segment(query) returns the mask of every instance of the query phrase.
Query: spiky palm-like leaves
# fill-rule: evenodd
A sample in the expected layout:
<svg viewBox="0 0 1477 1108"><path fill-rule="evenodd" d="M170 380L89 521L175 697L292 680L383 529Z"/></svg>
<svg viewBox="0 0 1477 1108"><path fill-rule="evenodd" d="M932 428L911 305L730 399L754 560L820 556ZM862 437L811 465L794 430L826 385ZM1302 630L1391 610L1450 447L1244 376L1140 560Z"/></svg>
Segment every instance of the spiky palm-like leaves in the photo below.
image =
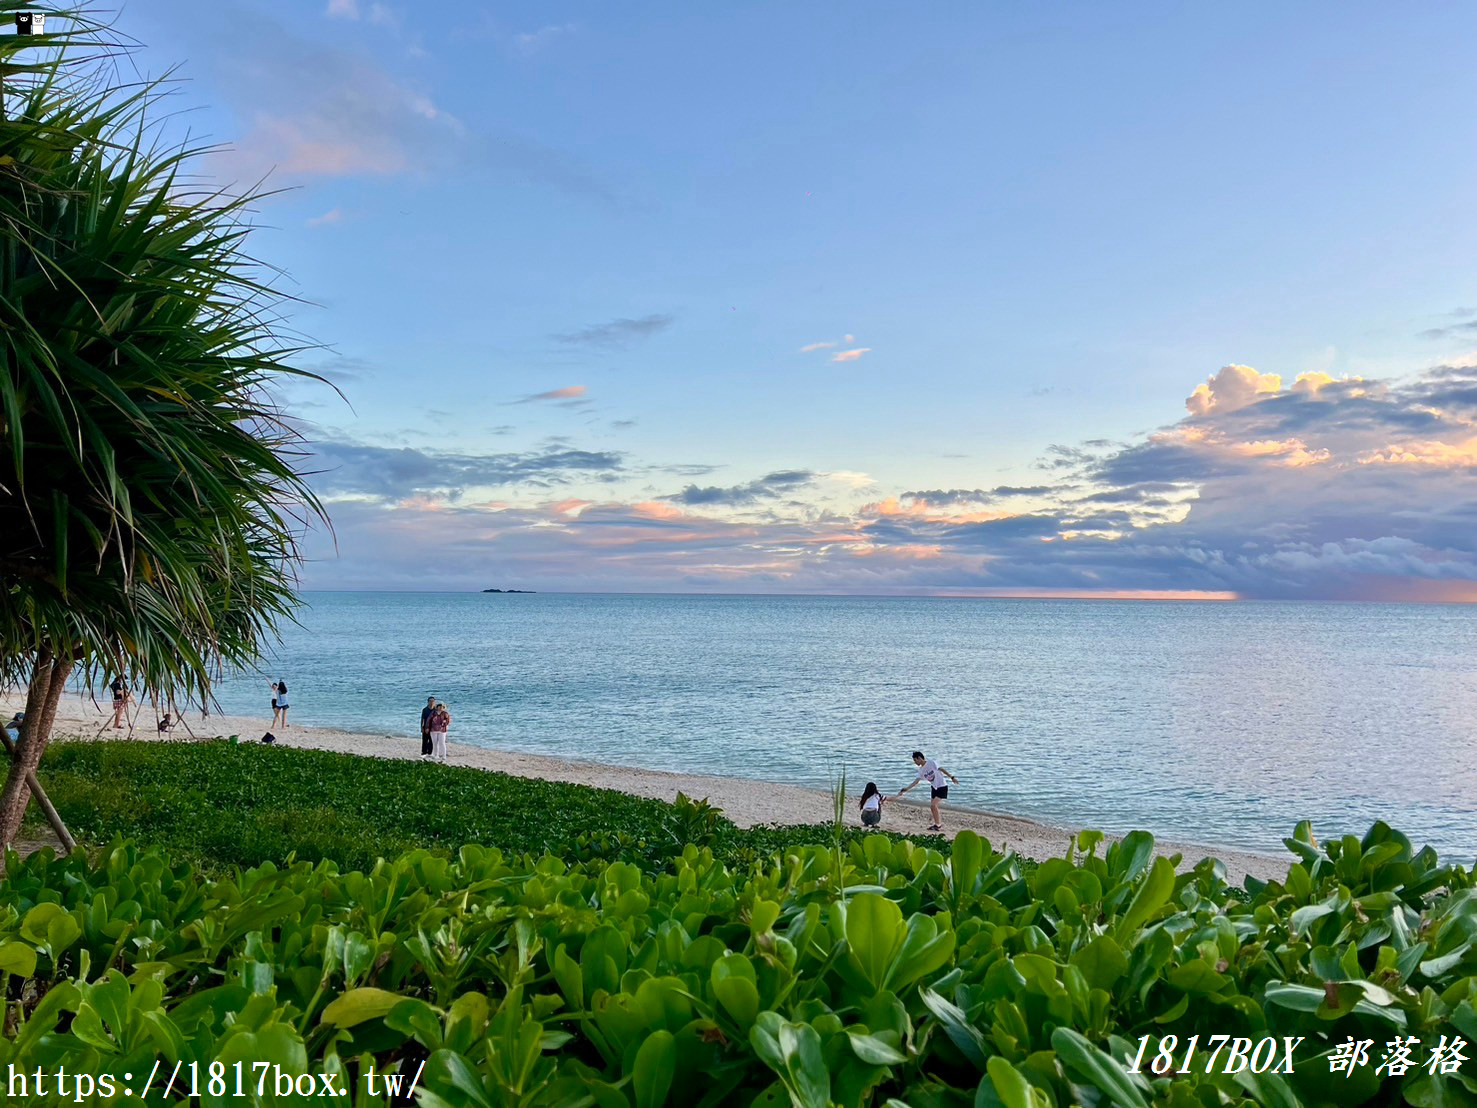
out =
<svg viewBox="0 0 1477 1108"><path fill-rule="evenodd" d="M298 471L301 441L272 404L270 387L285 376L308 376L291 364L301 349L284 342L276 329L279 299L244 249L246 209L256 195L190 194L183 168L197 150L154 146L149 122L162 94L158 84L120 90L98 58L96 30L75 21L45 40L0 37L7 119L0 120L0 680L32 679L26 726L0 802L0 843L13 839L28 796L24 778L45 747L57 701L70 674L124 671L156 693L206 698L220 666L250 662L293 610L297 537L322 510ZM21 5L0 0L0 19ZM22 47L41 57L15 63Z"/></svg>

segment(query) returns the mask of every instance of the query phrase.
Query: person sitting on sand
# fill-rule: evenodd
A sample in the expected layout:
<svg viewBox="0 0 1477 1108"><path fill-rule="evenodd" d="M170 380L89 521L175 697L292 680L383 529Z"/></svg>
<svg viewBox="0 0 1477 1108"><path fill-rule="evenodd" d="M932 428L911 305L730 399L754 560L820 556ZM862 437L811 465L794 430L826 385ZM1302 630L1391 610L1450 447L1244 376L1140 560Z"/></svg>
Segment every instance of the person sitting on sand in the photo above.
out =
<svg viewBox="0 0 1477 1108"><path fill-rule="evenodd" d="M442 763L447 762L447 738L451 717L444 703L438 701L431 718L430 725L433 747L432 760Z"/></svg>
<svg viewBox="0 0 1477 1108"><path fill-rule="evenodd" d="M172 713L166 712L158 722L157 729L159 734L168 734L172 731L173 724Z"/></svg>
<svg viewBox="0 0 1477 1108"><path fill-rule="evenodd" d="M957 778L921 752L915 750L911 757L918 768L915 780L897 793L894 799L899 799L907 792L921 782L927 782L930 788L932 825L928 829L933 832L942 832L940 809L940 803L948 797L948 786L942 783L945 777L955 784L959 783Z"/></svg>
<svg viewBox="0 0 1477 1108"><path fill-rule="evenodd" d="M860 801L860 816L862 825L870 829L875 828L880 824L882 813L882 807L887 799L878 789L875 783L869 781L866 785Z"/></svg>

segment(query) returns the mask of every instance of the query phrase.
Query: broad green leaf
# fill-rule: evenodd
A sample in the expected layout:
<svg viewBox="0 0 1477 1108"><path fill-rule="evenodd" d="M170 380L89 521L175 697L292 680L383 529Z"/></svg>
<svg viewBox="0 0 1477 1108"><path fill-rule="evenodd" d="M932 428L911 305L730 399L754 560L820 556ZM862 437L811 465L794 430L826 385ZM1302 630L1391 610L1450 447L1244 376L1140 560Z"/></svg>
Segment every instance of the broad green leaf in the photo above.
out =
<svg viewBox="0 0 1477 1108"><path fill-rule="evenodd" d="M951 878L954 888L954 902L957 909L963 897L971 895L981 871L987 847L986 841L970 829L963 829L956 834L953 844L950 865Z"/></svg>
<svg viewBox="0 0 1477 1108"><path fill-rule="evenodd" d="M853 1051L860 1060L872 1065L892 1065L904 1063L907 1059L906 1055L895 1046L876 1034L863 1033L855 1030L848 1030L847 1034Z"/></svg>
<svg viewBox="0 0 1477 1108"><path fill-rule="evenodd" d="M1052 1033L1051 1042L1058 1057L1067 1068L1092 1085L1110 1096L1123 1108L1148 1108L1148 1101L1131 1080L1123 1067L1079 1033L1069 1028L1059 1027Z"/></svg>
<svg viewBox="0 0 1477 1108"><path fill-rule="evenodd" d="M4 974L14 974L21 977L30 977L35 973L37 958L36 950L27 943L15 940L0 944L0 981Z"/></svg>
<svg viewBox="0 0 1477 1108"><path fill-rule="evenodd" d="M632 1087L635 1094L636 1108L658 1108L665 1103L675 1074L677 1054L674 1036L666 1030L657 1030L647 1037L637 1052L633 1069Z"/></svg>
<svg viewBox="0 0 1477 1108"><path fill-rule="evenodd" d="M1035 1092L1027 1079L1003 1057L996 1055L989 1058L987 1064L987 1074L1001 1103L1008 1108L1037 1108L1038 1102Z"/></svg>
<svg viewBox="0 0 1477 1108"><path fill-rule="evenodd" d="M337 998L324 1009L320 1022L327 1025L345 1028L353 1027L368 1020L382 1018L405 999L401 994L374 987L362 987L348 991Z"/></svg>
<svg viewBox="0 0 1477 1108"><path fill-rule="evenodd" d="M1100 935L1072 956L1071 963L1080 969L1091 987L1110 990L1115 982L1128 970L1129 962L1118 943L1108 936Z"/></svg>
<svg viewBox="0 0 1477 1108"><path fill-rule="evenodd" d="M1114 936L1120 942L1125 942L1134 936L1142 926L1168 902L1174 888L1175 876L1174 866L1168 859L1160 857L1155 859L1125 912L1114 929Z"/></svg>
<svg viewBox="0 0 1477 1108"><path fill-rule="evenodd" d="M897 904L879 895L868 893L856 897L849 904L846 914L846 935L851 959L875 991L884 987L893 959L903 942L904 932L902 913Z"/></svg>

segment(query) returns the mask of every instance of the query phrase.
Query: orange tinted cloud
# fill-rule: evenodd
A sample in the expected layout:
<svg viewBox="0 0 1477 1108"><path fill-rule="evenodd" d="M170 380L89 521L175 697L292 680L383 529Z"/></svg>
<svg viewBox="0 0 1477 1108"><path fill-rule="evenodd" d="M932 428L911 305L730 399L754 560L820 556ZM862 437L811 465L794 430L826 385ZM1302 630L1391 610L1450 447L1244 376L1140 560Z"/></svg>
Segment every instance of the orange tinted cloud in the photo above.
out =
<svg viewBox="0 0 1477 1108"><path fill-rule="evenodd" d="M927 500L920 498L910 499L905 503L897 497L889 497L861 508L861 515L879 518L904 518L924 522L961 523L984 522L1008 518L1018 513L992 509L982 509L973 511L951 510L932 506Z"/></svg>
<svg viewBox="0 0 1477 1108"><path fill-rule="evenodd" d="M679 508L671 504L652 501L631 504L631 512L638 517L645 519L674 521L686 518L686 514Z"/></svg>
<svg viewBox="0 0 1477 1108"><path fill-rule="evenodd" d="M1328 449L1309 449L1301 439L1294 438L1283 441L1265 440L1239 443L1232 446L1232 452L1243 456L1254 457L1268 457L1276 459L1276 464L1292 467L1301 467L1321 464L1329 461L1332 456Z"/></svg>
<svg viewBox="0 0 1477 1108"><path fill-rule="evenodd" d="M1477 466L1477 439L1471 439L1465 442L1456 444L1433 440L1391 445L1379 450L1371 451L1359 458L1361 464L1374 464L1429 467L1443 469L1457 469Z"/></svg>

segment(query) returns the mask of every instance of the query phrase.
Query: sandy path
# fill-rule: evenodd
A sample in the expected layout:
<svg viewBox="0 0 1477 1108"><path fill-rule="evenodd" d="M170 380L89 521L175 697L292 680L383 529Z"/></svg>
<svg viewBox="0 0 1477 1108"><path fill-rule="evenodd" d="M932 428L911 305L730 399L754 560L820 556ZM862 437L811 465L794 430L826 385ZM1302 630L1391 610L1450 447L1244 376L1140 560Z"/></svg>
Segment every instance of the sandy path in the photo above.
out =
<svg viewBox="0 0 1477 1108"><path fill-rule="evenodd" d="M671 802L679 791L698 799L707 798L739 826L830 822L832 796L819 790L727 777L677 774L486 749L456 743L454 731L448 746L451 764L611 789ZM1070 831L1010 815L945 807L945 829L950 833L968 827L985 836L997 848L1011 848L1024 856L1039 860L1064 854ZM420 736L358 733L295 724L276 734L279 743L384 758L413 758L419 756ZM1231 883L1239 884L1245 874L1265 879L1285 877L1289 861L1245 852L1160 841L1163 852L1183 854L1182 870L1210 853L1224 862ZM112 710L87 698L68 696L59 707L55 738L83 739L128 735L106 727ZM204 719L195 711L184 718L190 729L176 728L174 738L230 736L258 739L267 728L264 719L213 715ZM888 830L924 835L929 822L928 805L910 802L921 788L900 803L888 804L883 824ZM152 710L144 703L131 737L137 740L158 739ZM6 718L25 705L23 693L0 694L0 709ZM131 718L138 705L130 704Z"/></svg>

